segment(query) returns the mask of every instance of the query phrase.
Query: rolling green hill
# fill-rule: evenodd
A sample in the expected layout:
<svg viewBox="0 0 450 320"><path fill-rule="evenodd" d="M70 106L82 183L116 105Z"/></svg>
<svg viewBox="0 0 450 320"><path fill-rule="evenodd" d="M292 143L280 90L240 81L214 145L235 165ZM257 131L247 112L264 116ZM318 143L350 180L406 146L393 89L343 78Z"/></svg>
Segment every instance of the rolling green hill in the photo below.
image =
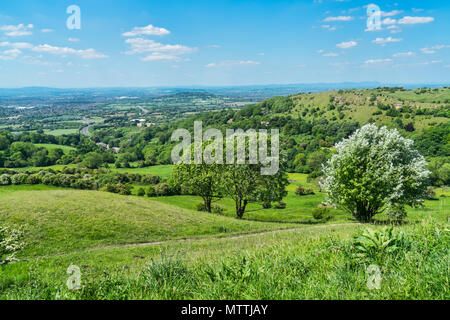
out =
<svg viewBox="0 0 450 320"><path fill-rule="evenodd" d="M122 244L152 242L188 238L198 238L212 236L226 236L293 227L291 225L262 223L247 221L239 221L233 218L225 217L198 212L142 198L122 196L108 193L92 191L56 190L49 188L35 191L36 186L0 187L0 224L23 226L25 229L27 248L22 254L26 256L32 256L64 253L104 246Z"/></svg>

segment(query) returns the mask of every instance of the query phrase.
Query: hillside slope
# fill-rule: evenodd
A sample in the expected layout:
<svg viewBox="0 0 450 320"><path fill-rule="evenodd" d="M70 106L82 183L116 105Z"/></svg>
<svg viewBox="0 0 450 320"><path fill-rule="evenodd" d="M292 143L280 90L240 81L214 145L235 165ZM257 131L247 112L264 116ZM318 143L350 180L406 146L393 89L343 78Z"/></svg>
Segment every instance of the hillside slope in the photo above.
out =
<svg viewBox="0 0 450 320"><path fill-rule="evenodd" d="M194 238L213 236L224 236L287 228L292 228L292 225L277 225L247 221L241 221L231 218L193 211L154 201L144 198L130 197L96 191L50 190L37 191L27 190L15 190L11 188L11 192L4 191L10 187L2 187L0 194L0 224L15 225L23 227L25 231L27 247L20 255L25 257L64 253L91 248L117 244L140 243L173 239Z"/></svg>

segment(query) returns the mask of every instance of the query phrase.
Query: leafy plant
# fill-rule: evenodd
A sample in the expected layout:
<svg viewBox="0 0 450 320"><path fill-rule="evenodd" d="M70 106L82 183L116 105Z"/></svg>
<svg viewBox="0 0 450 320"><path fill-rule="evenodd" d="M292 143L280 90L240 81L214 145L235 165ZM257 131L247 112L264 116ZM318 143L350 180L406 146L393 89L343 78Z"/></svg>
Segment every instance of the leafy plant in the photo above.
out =
<svg viewBox="0 0 450 320"><path fill-rule="evenodd" d="M389 255L394 255L407 248L407 244L404 233L394 232L394 228L391 226L381 230L365 229L362 234L358 235L353 238L353 258L358 261L362 262L375 263L379 265L383 265L385 258Z"/></svg>

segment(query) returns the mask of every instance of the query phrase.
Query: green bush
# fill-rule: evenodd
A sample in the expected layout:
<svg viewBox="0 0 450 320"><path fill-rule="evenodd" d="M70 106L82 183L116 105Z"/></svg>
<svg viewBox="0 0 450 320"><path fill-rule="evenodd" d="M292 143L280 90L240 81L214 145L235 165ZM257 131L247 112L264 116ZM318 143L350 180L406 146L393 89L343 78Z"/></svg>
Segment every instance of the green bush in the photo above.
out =
<svg viewBox="0 0 450 320"><path fill-rule="evenodd" d="M206 210L206 208L203 202L196 204L196 210L198 211L205 212Z"/></svg>
<svg viewBox="0 0 450 320"><path fill-rule="evenodd" d="M151 185L146 189L146 193L147 197L156 197L156 193L155 188L153 185Z"/></svg>
<svg viewBox="0 0 450 320"><path fill-rule="evenodd" d="M141 197L144 196L145 196L146 193L144 188L139 188L137 192L137 195Z"/></svg>
<svg viewBox="0 0 450 320"><path fill-rule="evenodd" d="M331 219L332 217L331 210L328 208L324 207L320 207L313 210L312 214L314 219L317 220L321 221L325 220L327 221Z"/></svg>
<svg viewBox="0 0 450 320"><path fill-rule="evenodd" d="M166 183L160 183L156 185L155 185L154 189L157 196L166 196L170 195L170 188L168 184Z"/></svg>
<svg viewBox="0 0 450 320"><path fill-rule="evenodd" d="M285 209L287 205L285 202L281 201L278 201L280 202L276 202L274 205L274 208L279 209Z"/></svg>
<svg viewBox="0 0 450 320"><path fill-rule="evenodd" d="M311 188L306 188L300 185L300 186L297 187L295 193L300 196L308 195L312 195L316 194L314 192Z"/></svg>
<svg viewBox="0 0 450 320"><path fill-rule="evenodd" d="M262 205L263 209L268 209L272 208L272 203L270 202L264 202Z"/></svg>
<svg viewBox="0 0 450 320"><path fill-rule="evenodd" d="M223 215L224 209L222 206L216 205L212 205L212 213L216 214Z"/></svg>
<svg viewBox="0 0 450 320"><path fill-rule="evenodd" d="M0 176L0 185L9 185L11 184L11 180L9 176L10 175L4 174Z"/></svg>
<svg viewBox="0 0 450 320"><path fill-rule="evenodd" d="M429 186L427 189L427 199L430 200L437 200L435 189L433 187Z"/></svg>

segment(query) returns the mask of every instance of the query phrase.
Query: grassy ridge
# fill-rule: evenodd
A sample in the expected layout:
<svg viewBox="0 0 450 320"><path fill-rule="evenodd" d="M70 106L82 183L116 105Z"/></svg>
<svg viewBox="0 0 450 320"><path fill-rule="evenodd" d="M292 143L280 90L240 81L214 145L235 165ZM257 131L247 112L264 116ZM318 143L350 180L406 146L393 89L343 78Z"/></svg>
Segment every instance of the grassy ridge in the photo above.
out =
<svg viewBox="0 0 450 320"><path fill-rule="evenodd" d="M160 241L172 239L195 238L213 236L224 236L292 227L291 225L285 225L239 221L235 219L188 210L171 205L135 197L130 197L95 191L61 190L31 191L21 190L14 187L10 192L0 191L0 201L3 205L0 209L0 223L24 226L26 234L27 248L21 254L26 257L62 253L109 245Z"/></svg>

